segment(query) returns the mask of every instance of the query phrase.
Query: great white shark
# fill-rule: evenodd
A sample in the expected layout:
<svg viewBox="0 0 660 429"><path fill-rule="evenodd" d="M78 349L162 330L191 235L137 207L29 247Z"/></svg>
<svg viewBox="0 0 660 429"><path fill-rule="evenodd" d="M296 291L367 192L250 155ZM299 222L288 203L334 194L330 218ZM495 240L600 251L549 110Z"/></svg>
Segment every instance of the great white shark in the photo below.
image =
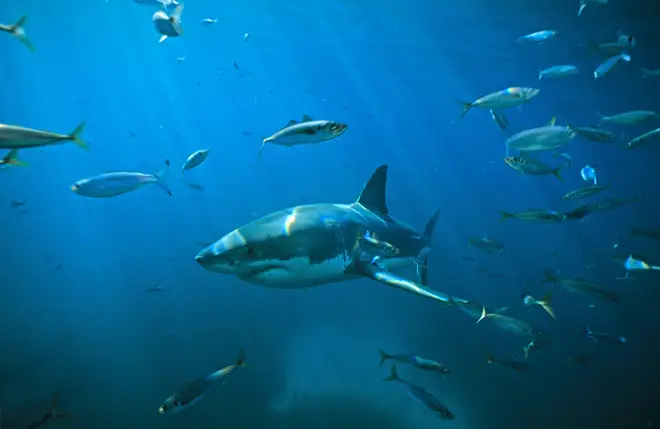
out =
<svg viewBox="0 0 660 429"><path fill-rule="evenodd" d="M432 215L422 232L391 216L386 204L387 165L381 165L371 176L356 202L352 204L319 204L303 205L274 212L236 229L202 250L195 259L203 268L216 273L235 275L246 282L272 288L298 289L355 279L366 278L431 299L447 303L457 303L464 301L427 288L427 256L431 246L431 237L440 215L439 209ZM361 252L356 242L368 232L377 236L379 240L389 243L399 249L398 254L374 258ZM418 282L395 275L389 270L404 266L417 266Z"/></svg>

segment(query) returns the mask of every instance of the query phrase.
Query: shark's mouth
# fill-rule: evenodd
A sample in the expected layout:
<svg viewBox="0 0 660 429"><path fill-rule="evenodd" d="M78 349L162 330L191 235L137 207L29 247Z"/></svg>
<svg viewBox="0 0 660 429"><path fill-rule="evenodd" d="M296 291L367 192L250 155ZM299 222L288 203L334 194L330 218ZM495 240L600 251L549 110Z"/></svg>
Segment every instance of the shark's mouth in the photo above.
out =
<svg viewBox="0 0 660 429"><path fill-rule="evenodd" d="M258 277L259 276L267 273L272 270L280 270L287 269L283 265L277 264L270 264L268 265L260 266L250 270L251 271L244 272L239 275L239 277L244 278Z"/></svg>

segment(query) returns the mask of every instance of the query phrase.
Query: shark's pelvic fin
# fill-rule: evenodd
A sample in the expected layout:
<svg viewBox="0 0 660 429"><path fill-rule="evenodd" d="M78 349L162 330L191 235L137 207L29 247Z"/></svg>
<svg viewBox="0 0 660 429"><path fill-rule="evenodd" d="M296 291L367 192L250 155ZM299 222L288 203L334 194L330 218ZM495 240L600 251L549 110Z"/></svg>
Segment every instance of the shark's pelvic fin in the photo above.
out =
<svg viewBox="0 0 660 429"><path fill-rule="evenodd" d="M375 212L382 215L388 215L389 213L386 204L386 191L387 171L388 165L382 165L376 169L365 186L356 203L371 211Z"/></svg>
<svg viewBox="0 0 660 429"><path fill-rule="evenodd" d="M376 265L356 259L351 266L351 269L363 276L374 280L389 286L407 291L426 298L450 304L453 303L452 298L439 292L435 292L429 289L423 287L412 281L396 275Z"/></svg>

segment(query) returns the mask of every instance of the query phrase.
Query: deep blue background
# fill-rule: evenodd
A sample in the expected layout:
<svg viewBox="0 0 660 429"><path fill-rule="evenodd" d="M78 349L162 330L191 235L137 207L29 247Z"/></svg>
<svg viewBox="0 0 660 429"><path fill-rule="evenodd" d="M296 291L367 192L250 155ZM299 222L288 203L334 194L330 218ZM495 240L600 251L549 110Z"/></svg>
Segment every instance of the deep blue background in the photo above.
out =
<svg viewBox="0 0 660 429"><path fill-rule="evenodd" d="M658 146L629 151L576 139L566 148L576 163L563 184L552 177L522 177L503 163L505 135L477 108L461 120L459 100L469 100L509 86L540 87L539 98L508 113L512 132L539 125L556 116L559 124L589 125L598 122L598 113L609 114L636 109L660 110L660 79L641 80L641 67L660 70L658 8L654 1L612 0L609 6L589 7L577 18L578 0L432 2L428 1L189 1L183 16L185 35L159 45L150 18L154 9L123 0L1 0L0 23L10 23L28 13L27 31L38 51L34 55L5 33L0 34L0 122L67 133L85 118L89 153L70 145L21 152L30 167L0 172L0 222L4 231L0 246L0 404L7 427L22 427L45 413L51 392L57 391L72 419L58 424L66 428L272 426L271 405L284 390L291 396L325 393L348 394L403 415L412 428L437 423L431 414L408 401L398 387L380 383L389 368L377 369L378 347L394 352L414 352L446 362L454 371L446 381L401 367L402 376L424 384L458 415L452 427L560 428L640 428L658 420L658 321L659 277L653 273L622 282L623 268L612 260L614 244L660 262L657 241L629 237L630 227L658 228ZM547 287L539 284L544 268L560 269L563 275L585 277L623 296L618 304L601 303L558 289L555 293L556 324L537 311L524 316L552 332L553 344L531 360L532 374L515 377L484 364L486 353L519 355L525 341L485 323L478 326L461 312L362 280L297 292L264 289L203 271L193 260L201 241L211 241L269 211L305 203L354 201L371 172L382 163L389 164L388 204L394 215L421 228L436 207L443 209L430 258L432 287L495 307L518 304L523 289L542 297ZM609 196L642 195L644 201L576 222L548 225L500 222L498 210L571 209L560 197L580 185L579 168L588 163L597 165L600 182L610 185ZM173 198L153 186L113 199L90 201L68 190L77 179L112 170L158 171L164 159L171 159ZM252 366L186 415L160 416L155 412L163 399L189 380L232 362L242 345ZM350 124L342 138L319 145L289 149L270 145L257 160L261 139L303 114ZM597 82L590 74L603 58L588 51L587 42L613 40L617 26L638 39L631 60ZM210 147L209 160L189 177L207 189L198 193L179 182L178 167L190 152ZM619 348L585 343L578 335L583 324L628 337L629 343ZM467 238L487 234L506 242L505 256L490 257L467 247ZM538 69L564 63L578 64L582 73L567 80L537 81ZM516 37L543 29L559 30L558 38L542 45L515 45ZM594 349L595 360L587 366L568 367L564 360L584 348ZM652 128L646 126L611 129L632 137ZM25 208L12 210L9 201L27 199ZM146 294L146 287L167 286L162 294ZM217 16L218 24L204 28L199 21ZM480 267L507 276L503 279L489 278ZM460 262L465 255L477 258L475 263Z"/></svg>

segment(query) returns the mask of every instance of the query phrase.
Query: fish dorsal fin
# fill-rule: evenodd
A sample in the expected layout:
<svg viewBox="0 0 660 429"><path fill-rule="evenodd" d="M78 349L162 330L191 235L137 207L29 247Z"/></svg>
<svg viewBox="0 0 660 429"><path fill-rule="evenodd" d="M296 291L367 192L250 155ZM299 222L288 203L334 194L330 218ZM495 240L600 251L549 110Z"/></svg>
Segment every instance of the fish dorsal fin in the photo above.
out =
<svg viewBox="0 0 660 429"><path fill-rule="evenodd" d="M556 122L556 117L552 117L550 121L548 122L548 126L554 126Z"/></svg>
<svg viewBox="0 0 660 429"><path fill-rule="evenodd" d="M305 115L303 115L301 123L302 122L310 122L314 120L308 115L306 113Z"/></svg>
<svg viewBox="0 0 660 429"><path fill-rule="evenodd" d="M372 175L363 189L356 203L371 211L381 214L386 215L389 213L386 205L386 199L385 195L386 189L387 171L388 165L380 165Z"/></svg>
<svg viewBox="0 0 660 429"><path fill-rule="evenodd" d="M296 121L292 119L288 121L287 126L288 128L288 126L292 126L297 124L297 121Z"/></svg>

